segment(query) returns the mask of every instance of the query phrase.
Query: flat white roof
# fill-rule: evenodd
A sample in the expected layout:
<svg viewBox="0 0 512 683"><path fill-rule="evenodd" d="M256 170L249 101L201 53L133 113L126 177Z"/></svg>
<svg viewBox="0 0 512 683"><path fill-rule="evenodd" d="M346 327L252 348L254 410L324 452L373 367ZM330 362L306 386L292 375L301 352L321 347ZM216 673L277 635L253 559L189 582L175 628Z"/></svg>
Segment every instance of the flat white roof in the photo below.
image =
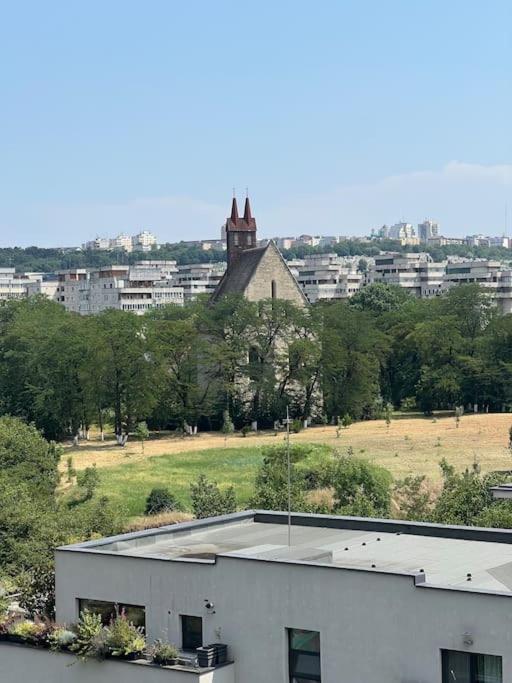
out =
<svg viewBox="0 0 512 683"><path fill-rule="evenodd" d="M289 546L286 513L260 512L246 512L208 520L202 520L63 547L62 551L81 551L112 555L187 562L215 563L217 556L342 568L362 571L395 574L414 577L416 584L454 589L512 594L512 531L425 524L398 521L316 515L292 514L291 541Z"/></svg>

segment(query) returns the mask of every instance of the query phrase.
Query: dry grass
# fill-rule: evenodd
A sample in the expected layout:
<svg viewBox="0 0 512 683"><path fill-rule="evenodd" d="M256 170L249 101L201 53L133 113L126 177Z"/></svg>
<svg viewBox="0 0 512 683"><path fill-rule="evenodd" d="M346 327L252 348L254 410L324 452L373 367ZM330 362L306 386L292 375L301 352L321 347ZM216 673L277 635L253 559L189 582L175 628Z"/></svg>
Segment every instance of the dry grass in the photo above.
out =
<svg viewBox="0 0 512 683"><path fill-rule="evenodd" d="M320 443L332 446L344 452L351 446L355 455L367 458L389 469L397 479L412 474L424 474L435 481L440 478L438 463L444 457L459 470L469 467L477 458L483 471L496 470L509 470L512 466L512 458L508 449L508 431L512 423L512 414L464 415L457 429L454 417L442 417L435 420L422 417L394 419L388 427L384 421L360 422L342 430L338 439L335 427L315 427L291 436L292 442ZM276 436L270 431L243 438L237 434L226 438L220 433L203 433L193 437L182 438L170 436L164 436L146 441L144 457L140 443L132 441L123 450L112 441L92 441L77 448L66 446L62 461L64 470L66 457L72 454L75 468L81 469L94 463L99 467L112 467L146 461L151 457L177 455L200 451L205 454L205 471L209 469L207 451L214 449L218 452L226 446L230 452L271 444L282 443L284 436L281 432Z"/></svg>
<svg viewBox="0 0 512 683"><path fill-rule="evenodd" d="M188 521L193 520L193 515L183 512L165 512L155 515L143 516L132 518L125 528L124 532L133 532L156 528Z"/></svg>

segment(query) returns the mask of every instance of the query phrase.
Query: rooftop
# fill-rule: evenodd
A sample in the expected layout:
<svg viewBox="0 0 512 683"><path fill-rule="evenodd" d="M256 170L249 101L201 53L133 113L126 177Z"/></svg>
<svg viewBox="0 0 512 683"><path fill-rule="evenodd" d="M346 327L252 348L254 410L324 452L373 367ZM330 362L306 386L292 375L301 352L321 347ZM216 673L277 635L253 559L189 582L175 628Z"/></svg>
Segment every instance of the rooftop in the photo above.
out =
<svg viewBox="0 0 512 683"><path fill-rule="evenodd" d="M214 564L217 557L230 557L330 567L413 577L417 585L433 586L451 589L512 594L512 531L336 516L299 514L292 514L291 542L288 546L287 513L249 511L223 517L186 523L67 546L58 550L86 552L172 561Z"/></svg>

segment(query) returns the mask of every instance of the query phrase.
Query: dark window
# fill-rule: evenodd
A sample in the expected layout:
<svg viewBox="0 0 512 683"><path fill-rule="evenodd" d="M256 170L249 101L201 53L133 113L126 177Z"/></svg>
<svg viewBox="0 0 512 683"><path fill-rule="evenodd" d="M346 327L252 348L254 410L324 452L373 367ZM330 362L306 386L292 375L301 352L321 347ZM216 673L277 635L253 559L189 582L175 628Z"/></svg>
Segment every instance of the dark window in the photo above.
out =
<svg viewBox="0 0 512 683"><path fill-rule="evenodd" d="M79 599L79 613L87 609L90 613L100 614L103 625L107 625L117 614L124 613L129 621L133 623L135 626L145 628L145 607L128 604L85 599Z"/></svg>
<svg viewBox="0 0 512 683"><path fill-rule="evenodd" d="M312 683L321 681L320 650L320 634L315 631L311 631L300 629L288 629L289 667L289 679L290 683Z"/></svg>
<svg viewBox="0 0 512 683"><path fill-rule="evenodd" d="M195 651L196 648L201 647L203 643L202 628L202 618L195 616L181 615L182 635L182 649Z"/></svg>
<svg viewBox="0 0 512 683"><path fill-rule="evenodd" d="M442 655L443 683L502 683L502 658L498 656L455 651L443 650Z"/></svg>
<svg viewBox="0 0 512 683"><path fill-rule="evenodd" d="M272 280L271 283L271 295L272 299L276 299L277 297L277 284L275 280Z"/></svg>

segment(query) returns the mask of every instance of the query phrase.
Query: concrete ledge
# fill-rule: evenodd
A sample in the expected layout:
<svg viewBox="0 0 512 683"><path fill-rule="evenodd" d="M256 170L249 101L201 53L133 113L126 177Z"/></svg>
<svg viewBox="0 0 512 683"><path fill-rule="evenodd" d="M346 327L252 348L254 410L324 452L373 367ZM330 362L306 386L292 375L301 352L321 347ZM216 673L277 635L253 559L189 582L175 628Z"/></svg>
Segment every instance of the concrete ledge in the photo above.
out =
<svg viewBox="0 0 512 683"><path fill-rule="evenodd" d="M72 654L59 652L55 653L48 650L6 642L0 642L0 679L2 683L18 683L25 680L40 683L190 683L235 683L234 663L228 663L212 669L193 669L186 667L160 667L142 660L134 662L109 659L99 662L95 661L81 662Z"/></svg>

